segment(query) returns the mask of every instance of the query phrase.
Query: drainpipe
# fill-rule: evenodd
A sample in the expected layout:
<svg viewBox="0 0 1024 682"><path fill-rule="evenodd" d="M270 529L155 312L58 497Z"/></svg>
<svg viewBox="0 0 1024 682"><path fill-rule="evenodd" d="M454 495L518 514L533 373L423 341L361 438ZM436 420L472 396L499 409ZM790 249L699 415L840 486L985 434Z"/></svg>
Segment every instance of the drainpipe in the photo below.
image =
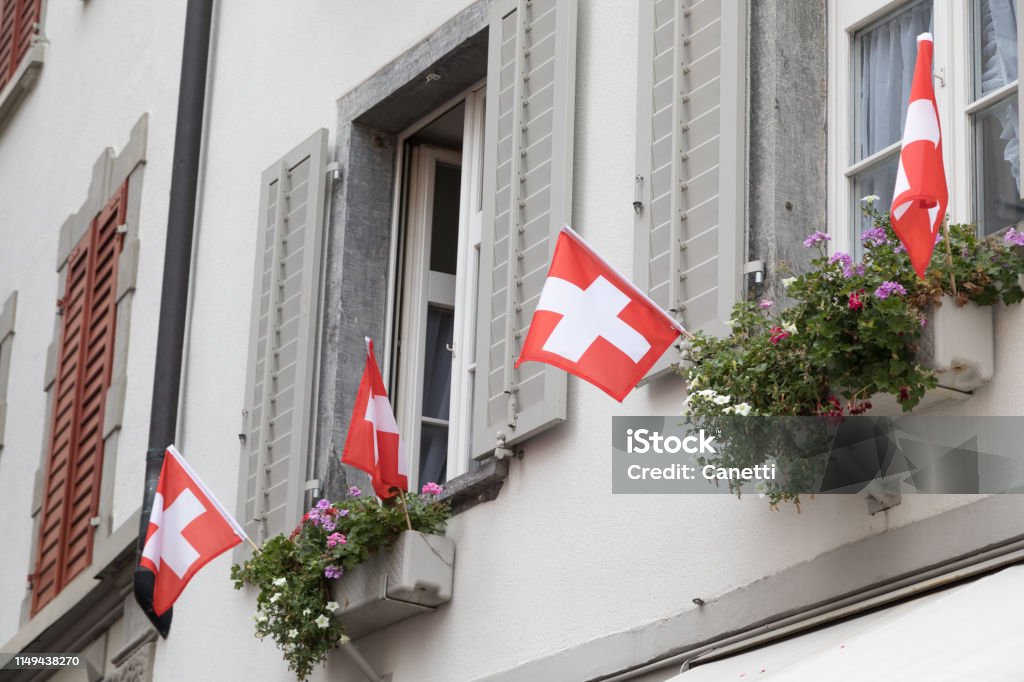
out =
<svg viewBox="0 0 1024 682"><path fill-rule="evenodd" d="M138 560L145 542L149 520L165 450L175 439L178 415L178 405L191 264L198 173L200 162L213 0L188 0L186 14L167 230L149 436L135 571L133 580L136 599L159 633L166 638L172 619L172 609L157 617L152 608L154 573L139 567Z"/></svg>

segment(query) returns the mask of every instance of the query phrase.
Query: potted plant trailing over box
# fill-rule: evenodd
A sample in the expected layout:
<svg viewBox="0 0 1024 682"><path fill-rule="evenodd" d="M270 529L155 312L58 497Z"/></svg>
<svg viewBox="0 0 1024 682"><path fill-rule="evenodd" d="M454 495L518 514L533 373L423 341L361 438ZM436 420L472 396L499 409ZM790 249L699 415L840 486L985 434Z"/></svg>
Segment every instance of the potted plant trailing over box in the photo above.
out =
<svg viewBox="0 0 1024 682"><path fill-rule="evenodd" d="M300 680L305 680L315 667L324 663L330 651L347 641L345 626L338 614L345 609L332 599L332 583L396 542L407 531L440 535L450 514L449 505L439 497L443 491L440 485L427 483L420 494L404 494L393 503L381 503L373 496L363 497L358 487L349 488L349 498L335 503L322 499L308 512L290 536L279 535L269 540L245 563L231 567L236 590L250 584L258 588L255 634L259 638L271 637L282 651L289 667Z"/></svg>
<svg viewBox="0 0 1024 682"><path fill-rule="evenodd" d="M1020 283L1024 262L1016 247L1024 246L1024 235L1011 228L1004 235L979 238L973 225L952 225L937 235L937 244L925 279L917 278L886 214L874 208L875 196L863 199L863 209L875 226L862 235L863 258L859 262L842 251L827 255L828 235L818 231L804 239L804 247L818 250L810 271L784 280L787 295L796 302L787 308L766 300L741 302L734 307L729 337L719 338L697 333L679 370L688 380L689 390L685 408L692 421L709 424L717 418L736 415L840 417L845 414L860 415L872 407L871 397L889 393L904 411L912 410L938 381L932 360L919 353L927 332L933 338L932 349L941 344L929 328L945 308L1017 304L1024 298ZM799 490L818 473L807 461L778 462L788 482L769 484L764 489L773 503L798 499ZM750 458L769 456L759 449L760 455L748 453L709 462L724 466L751 466ZM785 458L784 447L773 453Z"/></svg>

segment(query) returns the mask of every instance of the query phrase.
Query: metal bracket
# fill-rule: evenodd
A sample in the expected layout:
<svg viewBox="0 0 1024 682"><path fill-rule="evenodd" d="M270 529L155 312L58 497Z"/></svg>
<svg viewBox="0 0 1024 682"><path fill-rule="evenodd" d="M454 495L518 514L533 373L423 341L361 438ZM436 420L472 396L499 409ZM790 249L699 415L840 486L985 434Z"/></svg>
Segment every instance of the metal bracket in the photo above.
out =
<svg viewBox="0 0 1024 682"><path fill-rule="evenodd" d="M391 674L382 675L378 674L353 643L350 639L341 643L340 648L348 655L363 674L369 682L389 682L393 679Z"/></svg>
<svg viewBox="0 0 1024 682"><path fill-rule="evenodd" d="M874 515L900 504L902 500L902 495L900 490L901 482L898 478L890 478L873 480L864 488L869 514Z"/></svg>
<svg viewBox="0 0 1024 682"><path fill-rule="evenodd" d="M758 260L753 260L746 263L743 268L743 274L748 276L752 274L754 275L754 284L762 284L764 281L765 269L765 265L764 261Z"/></svg>
<svg viewBox="0 0 1024 682"><path fill-rule="evenodd" d="M327 164L325 168L325 173L329 179L336 182L342 179L342 171L339 162L335 161Z"/></svg>
<svg viewBox="0 0 1024 682"><path fill-rule="evenodd" d="M304 486L305 493L308 497L313 499L321 497L321 479L310 479L305 482L305 488ZM311 499L307 499L307 506L311 506L312 502Z"/></svg>

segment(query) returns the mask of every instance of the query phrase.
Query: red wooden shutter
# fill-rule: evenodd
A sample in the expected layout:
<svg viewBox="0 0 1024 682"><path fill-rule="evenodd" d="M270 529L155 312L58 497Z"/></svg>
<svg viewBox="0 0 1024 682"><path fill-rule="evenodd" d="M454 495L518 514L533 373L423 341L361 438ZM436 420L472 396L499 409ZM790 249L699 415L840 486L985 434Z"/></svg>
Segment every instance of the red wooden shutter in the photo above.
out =
<svg viewBox="0 0 1024 682"><path fill-rule="evenodd" d="M29 49L40 18L41 0L0 0L0 91L4 88L13 76Z"/></svg>
<svg viewBox="0 0 1024 682"><path fill-rule="evenodd" d="M91 562L95 528L90 521L98 512L102 466L104 406L111 378L116 314L116 274L123 238L116 228L122 224L127 194L126 184L117 193L96 219L69 258L61 330L61 343L55 382L52 423L44 500L40 518L38 552L33 583L33 615L42 608Z"/></svg>

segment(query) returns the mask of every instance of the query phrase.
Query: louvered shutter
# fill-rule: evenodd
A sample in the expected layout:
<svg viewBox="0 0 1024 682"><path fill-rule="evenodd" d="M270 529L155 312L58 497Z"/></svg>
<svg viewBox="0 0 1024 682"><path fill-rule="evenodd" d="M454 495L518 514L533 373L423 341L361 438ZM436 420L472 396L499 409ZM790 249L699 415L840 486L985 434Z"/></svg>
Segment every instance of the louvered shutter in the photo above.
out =
<svg viewBox="0 0 1024 682"><path fill-rule="evenodd" d="M0 92L7 85L31 46L33 38L37 31L37 24L40 18L41 0L0 0Z"/></svg>
<svg viewBox="0 0 1024 682"><path fill-rule="evenodd" d="M541 363L528 363L517 369L513 367L541 291L558 229L571 218L576 32L576 0L507 0L494 4L490 10L484 182L484 201L478 317L473 438L473 455L479 458L493 451L498 441L513 445L565 418L566 378L562 371Z"/></svg>
<svg viewBox="0 0 1024 682"><path fill-rule="evenodd" d="M688 329L722 335L739 292L743 233L743 214L745 87L745 4L740 0L685 2L678 0L641 0L638 72L637 184L639 205L635 220L634 279L660 306L674 314ZM673 347L652 371L652 376L680 358Z"/></svg>
<svg viewBox="0 0 1024 682"><path fill-rule="evenodd" d="M323 235L327 131L322 129L264 172L261 185L253 304L243 426L242 464L239 493L242 519L246 532L260 540L290 529L298 522L305 482L307 456L312 445L313 395L318 306Z"/></svg>
<svg viewBox="0 0 1024 682"><path fill-rule="evenodd" d="M64 297L62 301L61 340L56 377L43 505L40 516L38 550L33 586L32 612L36 613L91 563L95 526L92 521L98 511L104 445L102 429L107 390L111 381L116 319L116 278L123 237L117 228L124 223L127 185L121 188L96 219L68 259Z"/></svg>

